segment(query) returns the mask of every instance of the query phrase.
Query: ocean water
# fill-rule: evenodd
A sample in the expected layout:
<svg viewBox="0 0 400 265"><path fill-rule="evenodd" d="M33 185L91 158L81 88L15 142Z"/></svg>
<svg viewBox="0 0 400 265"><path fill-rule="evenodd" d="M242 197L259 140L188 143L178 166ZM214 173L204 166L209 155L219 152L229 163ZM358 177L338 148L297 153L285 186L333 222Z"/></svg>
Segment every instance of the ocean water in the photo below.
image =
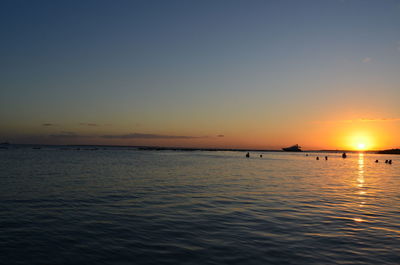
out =
<svg viewBox="0 0 400 265"><path fill-rule="evenodd" d="M214 264L400 264L400 156L351 153L346 160L335 153L323 154L287 153L281 152L267 153L252 152L250 158L244 158L245 152L169 151L143 151L124 149L75 150L18 148L0 151L0 264ZM385 159L393 159L393 165L384 164ZM315 155L323 159L317 161Z"/></svg>

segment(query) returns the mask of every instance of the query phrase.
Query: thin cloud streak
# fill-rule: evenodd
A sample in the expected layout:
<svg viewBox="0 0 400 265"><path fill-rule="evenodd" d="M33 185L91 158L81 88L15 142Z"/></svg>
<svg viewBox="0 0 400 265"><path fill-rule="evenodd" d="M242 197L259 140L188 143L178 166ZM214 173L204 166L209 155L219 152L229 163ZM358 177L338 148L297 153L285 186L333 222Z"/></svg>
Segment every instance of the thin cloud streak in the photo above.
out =
<svg viewBox="0 0 400 265"><path fill-rule="evenodd" d="M94 123L79 123L80 126L86 126L95 127L100 126L98 124Z"/></svg>
<svg viewBox="0 0 400 265"><path fill-rule="evenodd" d="M90 137L92 136L88 136L77 134L73 132L62 132L58 134L53 134L49 135L49 137L54 138L85 138Z"/></svg>
<svg viewBox="0 0 400 265"><path fill-rule="evenodd" d="M170 135L152 134L140 133L120 134L112 135L114 134L104 135L86 135L78 134L74 132L62 132L58 134L53 134L49 135L49 137L54 138L93 138L114 139L183 139L181 140L190 139L195 139L208 138L208 136L190 136Z"/></svg>
<svg viewBox="0 0 400 265"><path fill-rule="evenodd" d="M207 136L200 137L194 136L184 136L166 135L154 134L136 133L130 133L132 134L116 135L102 135L101 138L112 139L192 139L207 138Z"/></svg>
<svg viewBox="0 0 400 265"><path fill-rule="evenodd" d="M362 118L363 119L359 119L358 121L369 122L387 122L396 121L400 121L400 118L380 118L376 119Z"/></svg>
<svg viewBox="0 0 400 265"><path fill-rule="evenodd" d="M315 121L312 123L343 123L362 122L395 122L400 121L400 118L359 118L361 119L357 119L339 120L335 120L319 121Z"/></svg>
<svg viewBox="0 0 400 265"><path fill-rule="evenodd" d="M371 62L372 59L369 57L365 57L362 61L363 63L367 63Z"/></svg>

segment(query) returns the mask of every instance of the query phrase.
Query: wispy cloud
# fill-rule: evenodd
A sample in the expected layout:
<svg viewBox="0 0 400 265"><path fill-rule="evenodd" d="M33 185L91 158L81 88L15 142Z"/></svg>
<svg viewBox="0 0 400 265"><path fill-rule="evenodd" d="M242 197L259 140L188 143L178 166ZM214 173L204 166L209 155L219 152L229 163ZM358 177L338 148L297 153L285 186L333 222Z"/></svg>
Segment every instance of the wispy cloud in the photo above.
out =
<svg viewBox="0 0 400 265"><path fill-rule="evenodd" d="M362 60L363 63L367 63L371 62L372 58L368 57L366 57L363 59Z"/></svg>
<svg viewBox="0 0 400 265"><path fill-rule="evenodd" d="M369 122L385 122L400 121L400 118L362 118L354 121Z"/></svg>
<svg viewBox="0 0 400 265"><path fill-rule="evenodd" d="M151 134L141 133L119 134L96 135L84 135L73 132L70 132L64 131L57 134L53 134L49 135L49 137L54 138L92 138L115 139L184 139L193 139L208 138L208 136L191 136L173 135Z"/></svg>
<svg viewBox="0 0 400 265"><path fill-rule="evenodd" d="M217 137L222 138L226 136L221 134L219 135L217 135Z"/></svg>
<svg viewBox="0 0 400 265"><path fill-rule="evenodd" d="M56 124L50 123L44 123L41 125L47 127L52 126L56 126Z"/></svg>
<svg viewBox="0 0 400 265"><path fill-rule="evenodd" d="M89 137L87 136L78 134L74 132L70 132L64 131L57 134L53 134L49 135L49 137L54 138L78 138Z"/></svg>
<svg viewBox="0 0 400 265"><path fill-rule="evenodd" d="M333 120L319 121L314 121L314 123L343 123L362 122L395 122L400 121L400 118L360 118L358 119L337 120Z"/></svg>
<svg viewBox="0 0 400 265"><path fill-rule="evenodd" d="M80 126L86 126L95 127L100 126L98 124L94 123L79 123Z"/></svg>
<svg viewBox="0 0 400 265"><path fill-rule="evenodd" d="M154 134L138 133L129 133L131 134L113 135L102 135L101 138L112 139L190 139L207 138L207 136L188 136L168 135Z"/></svg>

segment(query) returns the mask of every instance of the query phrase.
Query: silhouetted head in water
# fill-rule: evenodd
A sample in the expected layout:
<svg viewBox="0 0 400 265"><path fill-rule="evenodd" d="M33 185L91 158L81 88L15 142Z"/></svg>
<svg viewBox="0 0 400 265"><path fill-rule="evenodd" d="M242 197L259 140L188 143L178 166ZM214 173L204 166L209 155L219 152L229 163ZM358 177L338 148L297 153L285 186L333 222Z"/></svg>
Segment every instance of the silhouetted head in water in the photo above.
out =
<svg viewBox="0 0 400 265"><path fill-rule="evenodd" d="M375 159L375 163L378 163L380 161L376 160Z"/></svg>
<svg viewBox="0 0 400 265"><path fill-rule="evenodd" d="M261 153L260 156L261 159L263 157Z"/></svg>
<svg viewBox="0 0 400 265"><path fill-rule="evenodd" d="M388 160L385 160L385 163L388 163Z"/></svg>
<svg viewBox="0 0 400 265"><path fill-rule="evenodd" d="M251 156L250 155L248 151L246 155L247 158Z"/></svg>
<svg viewBox="0 0 400 265"><path fill-rule="evenodd" d="M328 160L328 156L325 156L325 160Z"/></svg>
<svg viewBox="0 0 400 265"><path fill-rule="evenodd" d="M319 160L319 157L316 157L316 160Z"/></svg>
<svg viewBox="0 0 400 265"><path fill-rule="evenodd" d="M345 152L342 154L342 158L346 158L347 156Z"/></svg>
<svg viewBox="0 0 400 265"><path fill-rule="evenodd" d="M391 164L392 164L392 160L389 160L388 163Z"/></svg>

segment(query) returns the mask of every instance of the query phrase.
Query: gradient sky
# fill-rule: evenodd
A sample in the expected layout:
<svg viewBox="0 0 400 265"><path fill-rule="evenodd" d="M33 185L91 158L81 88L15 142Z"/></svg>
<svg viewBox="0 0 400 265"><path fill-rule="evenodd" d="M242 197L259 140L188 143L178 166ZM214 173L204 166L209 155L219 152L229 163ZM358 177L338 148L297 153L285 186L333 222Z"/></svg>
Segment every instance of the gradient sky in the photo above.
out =
<svg viewBox="0 0 400 265"><path fill-rule="evenodd" d="M254 1L151 1L24 1L0 1L0 140L16 143L150 145L173 146L248 148L279 148L297 143L308 149L330 149L353 148L364 143L367 149L400 148L400 0Z"/></svg>

